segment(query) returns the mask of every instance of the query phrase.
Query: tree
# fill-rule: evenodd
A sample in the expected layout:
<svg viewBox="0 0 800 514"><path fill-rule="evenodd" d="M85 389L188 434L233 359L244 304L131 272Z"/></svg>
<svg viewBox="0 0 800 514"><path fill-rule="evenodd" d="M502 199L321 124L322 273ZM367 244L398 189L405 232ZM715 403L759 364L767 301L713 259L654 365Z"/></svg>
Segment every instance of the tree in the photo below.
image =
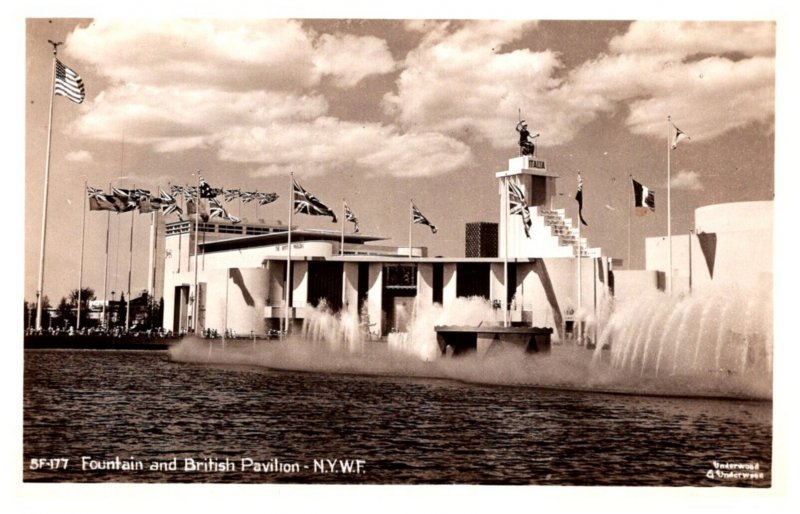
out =
<svg viewBox="0 0 800 514"><path fill-rule="evenodd" d="M89 306L89 302L96 299L95 292L92 288L86 287L81 289L80 292L81 301L80 303L81 327L85 327L85 322L88 318ZM78 289L73 289L70 293L69 298L69 302L72 307L77 309L78 303Z"/></svg>
<svg viewBox="0 0 800 514"><path fill-rule="evenodd" d="M62 297L57 309L58 314L61 325L65 328L69 325L74 325L74 316L72 311L72 307L66 298Z"/></svg>

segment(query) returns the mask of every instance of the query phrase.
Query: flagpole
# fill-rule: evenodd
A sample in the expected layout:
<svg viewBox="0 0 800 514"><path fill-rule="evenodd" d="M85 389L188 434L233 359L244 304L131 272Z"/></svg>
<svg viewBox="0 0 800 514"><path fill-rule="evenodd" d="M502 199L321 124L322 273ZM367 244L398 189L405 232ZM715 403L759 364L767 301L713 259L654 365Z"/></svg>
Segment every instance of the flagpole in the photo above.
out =
<svg viewBox="0 0 800 514"><path fill-rule="evenodd" d="M507 306L508 286L508 235L509 213L508 182L508 176L503 176L504 191L503 196L504 206L503 210L504 214L504 280L503 278L504 290L501 304L503 309L503 326L508 328L508 310Z"/></svg>
<svg viewBox="0 0 800 514"><path fill-rule="evenodd" d="M667 116L667 122L667 177L667 216L668 248L669 262L667 286L668 295L672 295L672 277L673 273L672 266L672 252L671 229L671 171L670 130L671 116Z"/></svg>
<svg viewBox="0 0 800 514"><path fill-rule="evenodd" d="M83 270L84 254L85 232L86 210L86 202L88 181L85 179L84 184L83 207L82 227L81 236L81 251L80 256L79 279L77 299L77 310L76 329L80 329L81 311L82 289L82 280Z"/></svg>
<svg viewBox="0 0 800 514"><path fill-rule="evenodd" d="M412 256L412 237L413 213L413 200L411 198L409 208L409 235L408 239L409 243L409 258L413 257Z"/></svg>
<svg viewBox="0 0 800 514"><path fill-rule="evenodd" d="M133 258L132 249L133 251L133 239L134 225L135 211L131 210L131 217L130 239L129 246L129 262L128 277L127 290L128 296L126 304L126 314L125 331L128 332L130 325L130 315L131 293L132 264Z"/></svg>
<svg viewBox="0 0 800 514"><path fill-rule="evenodd" d="M36 329L41 331L43 290L45 253L46 249L46 234L49 181L51 148L52 136L52 125L56 68L57 48L60 43L54 43L50 41L53 46L52 78L51 82L47 145L43 191L42 220L41 231L39 272L38 276L37 293Z"/></svg>
<svg viewBox="0 0 800 514"><path fill-rule="evenodd" d="M343 203L342 213L341 224L341 235L340 252L340 256L343 256L344 240L344 222L346 217L345 212L345 205L346 203L344 198L342 199Z"/></svg>
<svg viewBox="0 0 800 514"><path fill-rule="evenodd" d="M106 318L107 289L108 269L109 246L110 232L110 211L107 211L107 229L106 234L105 257L104 275L103 284L103 296L102 319L102 323L104 327L108 328L108 324ZM111 183L109 183L109 191L111 191Z"/></svg>
<svg viewBox="0 0 800 514"><path fill-rule="evenodd" d="M582 249L581 230L582 222L581 222L579 218L577 224L578 226L577 264L578 297L577 319L578 345L582 344L583 340L583 328L581 318L583 316L582 309ZM580 172L579 174L579 182L580 180ZM579 213L579 217L580 219L580 211Z"/></svg>
<svg viewBox="0 0 800 514"><path fill-rule="evenodd" d="M154 260L155 232L155 211L151 211L151 217L149 249L148 270L148 295L152 298L154 291L154 277L155 273Z"/></svg>
<svg viewBox="0 0 800 514"><path fill-rule="evenodd" d="M194 288L193 315L192 331L197 336L198 320L197 318L199 311L198 305L199 301L198 278L198 251L200 204L200 180L199 169L196 173L196 181L197 187L195 191L192 195L195 202L195 220L194 243Z"/></svg>
<svg viewBox="0 0 800 514"><path fill-rule="evenodd" d="M288 337L289 329L290 292L291 278L292 228L294 204L294 185L293 172L290 172L289 195L289 216L288 237L287 241L288 243L287 262L286 266L285 309L284 316L285 314L284 333Z"/></svg>
<svg viewBox="0 0 800 514"><path fill-rule="evenodd" d="M157 268L157 261L154 255L157 253L158 231L161 211L153 211L154 230L153 233L153 249L152 272L152 296L154 299L156 290Z"/></svg>
<svg viewBox="0 0 800 514"><path fill-rule="evenodd" d="M631 220L633 207L631 197L631 195L628 195L629 200L628 202L629 206L628 213L628 236L627 259L627 266L628 270L632 269L631 256ZM629 181L633 190L633 183L632 174L629 174ZM635 189L633 192L635 195Z"/></svg>

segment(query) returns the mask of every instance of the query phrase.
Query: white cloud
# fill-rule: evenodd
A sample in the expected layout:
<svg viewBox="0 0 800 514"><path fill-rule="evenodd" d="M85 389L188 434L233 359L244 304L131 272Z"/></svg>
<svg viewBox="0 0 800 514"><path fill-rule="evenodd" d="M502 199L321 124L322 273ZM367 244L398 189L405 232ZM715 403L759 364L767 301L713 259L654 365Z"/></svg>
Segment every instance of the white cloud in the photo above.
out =
<svg viewBox="0 0 800 514"><path fill-rule="evenodd" d="M64 156L67 161L81 163L89 163L93 162L93 156L89 151L83 150L77 151L71 151Z"/></svg>
<svg viewBox="0 0 800 514"><path fill-rule="evenodd" d="M397 82L397 92L384 95L384 105L386 112L396 115L402 126L433 131L441 131L459 138L480 136L498 147L513 146L516 135L508 120L515 120L519 106L526 106L525 116L536 126L548 126L548 143L562 142L572 137L575 117L554 100L560 81L553 76L562 65L554 51L535 52L525 49L503 52L504 48L518 39L536 24L520 22L419 22L405 25L411 30L419 30L423 25L427 31L419 46L408 54Z"/></svg>
<svg viewBox="0 0 800 514"><path fill-rule="evenodd" d="M388 73L394 70L395 64L385 40L373 37L361 37L345 34L324 34L319 37L315 46L316 52L313 61L317 69L322 73L332 76L334 84L341 87L352 87L365 77L374 74L381 74Z"/></svg>
<svg viewBox="0 0 800 514"><path fill-rule="evenodd" d="M327 123L338 124L337 120L324 117L330 106L318 88L323 77L330 76L332 85L342 88L353 87L366 76L391 72L395 65L386 41L370 36L317 34L296 21L174 20L140 20L133 23L117 20L95 22L70 34L67 45L73 58L82 60L86 69L108 79L108 84L84 105L85 110L72 126L74 132L90 139L117 140L124 131L127 142L151 145L157 152L177 152L197 148L217 148L221 159L240 162L266 162L267 167L292 162L288 156L308 160L309 141L321 141L313 147L311 160L317 162L313 152L328 156L338 150L337 145L357 147L359 143L345 141L346 134L319 133L316 126ZM259 134L271 135L265 147L277 150L266 152L251 148L248 143L260 139ZM369 155L361 150L355 154L358 159Z"/></svg>
<svg viewBox="0 0 800 514"><path fill-rule="evenodd" d="M509 23L408 22L406 29L425 33L420 46L408 54L395 92L383 97L386 111L396 115L404 127L440 131L462 138L467 133L489 139L496 147L513 146L514 134L507 121L515 118L519 106L534 131L543 131L540 145L564 144L601 113L626 113L630 132L660 137L665 133L668 114L697 141L712 138L727 131L753 123L771 124L774 110L774 23L696 23L634 22L626 33L611 40L608 54L602 54L562 75L563 64L555 51L518 50L505 53L501 51L531 27Z"/></svg>
<svg viewBox="0 0 800 514"><path fill-rule="evenodd" d="M679 172L671 178L671 185L673 189L684 190L692 190L697 191L705 189L704 188L698 172L684 170Z"/></svg>
<svg viewBox="0 0 800 514"><path fill-rule="evenodd" d="M598 111L628 110L627 124L632 133L661 137L666 131L666 118L669 114L696 141L713 138L729 130L755 123L771 124L774 111L774 25L770 23L687 23L635 22L625 35L613 39L609 47L615 52L585 63L571 72L564 88L571 98L585 98L585 109L590 110L593 103ZM711 56L713 52L740 54L736 56Z"/></svg>
<svg viewBox="0 0 800 514"><path fill-rule="evenodd" d="M344 121L329 117L321 117L307 124L277 123L270 126L253 128L233 127L220 140L220 159L248 163L268 162L268 165L258 167L257 174L274 175L301 170L305 177L358 169L369 175L387 174L400 177L415 177L446 173L467 165L472 158L470 150L465 144L438 133L399 133L396 128L375 123L364 124Z"/></svg>
<svg viewBox="0 0 800 514"><path fill-rule="evenodd" d="M679 22L657 21L638 21L631 24L626 34L613 38L608 46L615 54L632 53L654 53L659 54L670 53L681 56L690 56L696 54L739 53L750 56L772 56L775 51L775 23L751 22Z"/></svg>

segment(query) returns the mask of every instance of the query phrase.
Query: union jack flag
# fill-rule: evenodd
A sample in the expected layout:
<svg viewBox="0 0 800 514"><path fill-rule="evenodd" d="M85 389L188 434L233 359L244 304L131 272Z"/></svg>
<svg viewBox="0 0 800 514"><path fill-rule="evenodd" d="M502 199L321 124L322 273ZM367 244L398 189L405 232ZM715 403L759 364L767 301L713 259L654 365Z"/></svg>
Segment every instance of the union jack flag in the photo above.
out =
<svg viewBox="0 0 800 514"><path fill-rule="evenodd" d="M258 193L256 192L241 192L240 195L239 195L243 203L248 203L252 201L257 197Z"/></svg>
<svg viewBox="0 0 800 514"><path fill-rule="evenodd" d="M437 233L438 229L425 217L413 203L413 200L411 206L412 204L413 224L421 224L429 226L433 234Z"/></svg>
<svg viewBox="0 0 800 514"><path fill-rule="evenodd" d="M302 213L317 216L331 216L333 224L337 222L336 214L328 207L320 201L313 195L304 190L293 178L293 194L294 198L293 203L295 213Z"/></svg>
<svg viewBox="0 0 800 514"><path fill-rule="evenodd" d="M522 191L516 183L509 181L508 183L509 205L509 214L518 214L522 216L523 220L523 224L526 236L530 239L530 228L532 223L526 200Z"/></svg>
<svg viewBox="0 0 800 514"><path fill-rule="evenodd" d="M266 205L270 203L274 202L280 197L275 193L256 193L259 203L259 205Z"/></svg>
<svg viewBox="0 0 800 514"><path fill-rule="evenodd" d="M111 199L115 204L117 212L128 212L138 208L138 197L135 192L127 189L117 188L112 188L112 194Z"/></svg>
<svg viewBox="0 0 800 514"><path fill-rule="evenodd" d="M360 232L357 218L346 203L344 205L346 220L354 224L354 233Z"/></svg>
<svg viewBox="0 0 800 514"><path fill-rule="evenodd" d="M242 220L234 216L230 215L217 199L211 199L209 202L210 207L209 212L209 219L213 219L215 217L220 217L226 219L230 221L234 224L240 223Z"/></svg>
<svg viewBox="0 0 800 514"><path fill-rule="evenodd" d="M229 202L234 199L239 197L241 192L239 189L223 189L223 194L225 202Z"/></svg>
<svg viewBox="0 0 800 514"><path fill-rule="evenodd" d="M100 210L117 211L116 204L110 196L102 191L102 190L91 187L87 187L87 194L89 199L90 211Z"/></svg>

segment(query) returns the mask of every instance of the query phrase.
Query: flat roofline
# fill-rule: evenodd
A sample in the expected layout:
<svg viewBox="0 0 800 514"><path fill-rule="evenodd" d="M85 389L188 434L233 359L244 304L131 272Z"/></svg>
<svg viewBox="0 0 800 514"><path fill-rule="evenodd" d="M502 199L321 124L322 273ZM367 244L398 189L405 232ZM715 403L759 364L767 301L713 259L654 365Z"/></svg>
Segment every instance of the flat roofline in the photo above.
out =
<svg viewBox="0 0 800 514"><path fill-rule="evenodd" d="M197 243L207 251L223 251L228 249L249 248L260 246L274 246L288 243L288 231L282 231L265 234L243 235L235 237L227 237L223 239ZM341 232L307 229L292 230L292 243L314 241L329 242L333 241L340 242L342 237ZM345 243L363 244L367 242L381 241L389 238L379 236L344 233L344 239Z"/></svg>

